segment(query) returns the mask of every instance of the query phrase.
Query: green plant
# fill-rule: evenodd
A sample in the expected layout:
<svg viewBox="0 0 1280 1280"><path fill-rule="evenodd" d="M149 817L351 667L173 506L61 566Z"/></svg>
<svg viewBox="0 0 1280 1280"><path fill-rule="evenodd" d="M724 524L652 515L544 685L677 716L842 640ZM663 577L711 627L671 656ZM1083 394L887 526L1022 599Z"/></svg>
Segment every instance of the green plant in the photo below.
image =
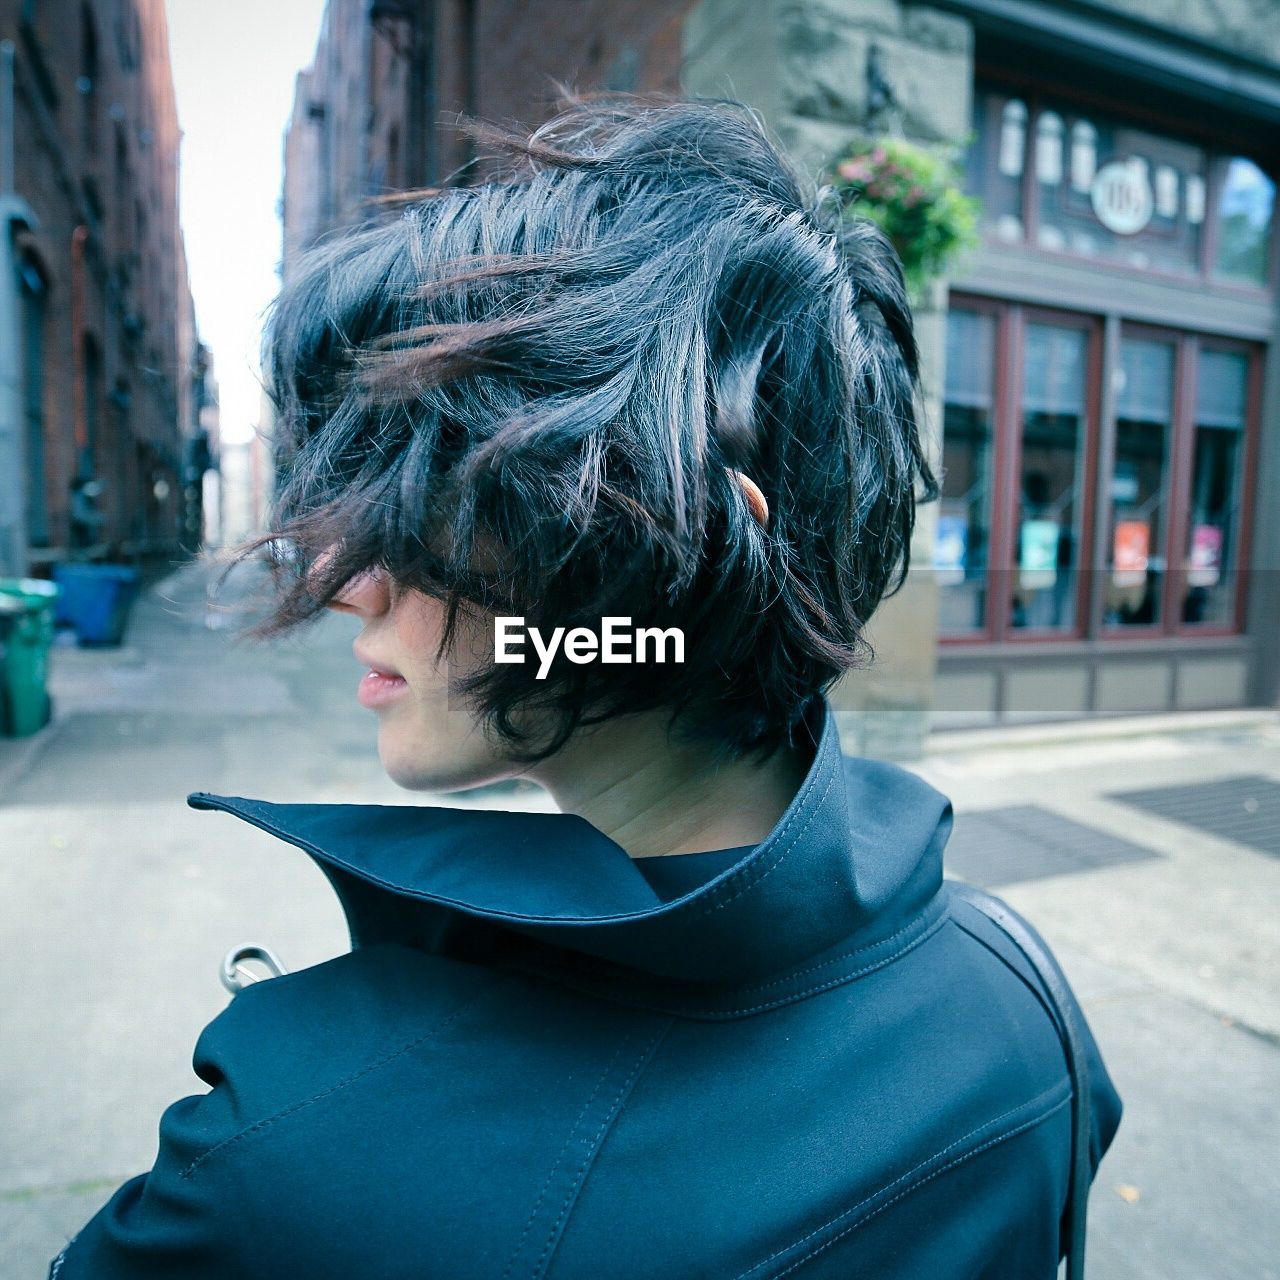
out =
<svg viewBox="0 0 1280 1280"><path fill-rule="evenodd" d="M909 289L918 297L927 281L945 274L957 255L977 241L979 201L962 193L956 160L900 139L880 138L856 140L843 150L831 164L831 180L840 195L845 217L864 217L880 227L900 255Z"/></svg>

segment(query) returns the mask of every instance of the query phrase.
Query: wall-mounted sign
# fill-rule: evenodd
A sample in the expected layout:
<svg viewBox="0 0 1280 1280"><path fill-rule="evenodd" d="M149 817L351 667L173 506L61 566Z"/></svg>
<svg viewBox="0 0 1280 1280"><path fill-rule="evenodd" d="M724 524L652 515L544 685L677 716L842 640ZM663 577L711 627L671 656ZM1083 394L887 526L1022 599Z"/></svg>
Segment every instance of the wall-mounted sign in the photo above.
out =
<svg viewBox="0 0 1280 1280"><path fill-rule="evenodd" d="M1198 524L1193 526L1187 576L1188 585L1207 587L1217 585L1221 574L1223 542L1223 531L1221 527L1209 524Z"/></svg>
<svg viewBox="0 0 1280 1280"><path fill-rule="evenodd" d="M1119 588L1142 586L1145 582L1149 563L1150 545L1150 526L1144 522L1136 520L1120 520L1115 527L1113 545L1113 584Z"/></svg>
<svg viewBox="0 0 1280 1280"><path fill-rule="evenodd" d="M1019 549L1020 587L1026 591L1052 587L1056 581L1061 533L1061 527L1057 521L1041 519L1028 519L1023 521L1020 528Z"/></svg>
<svg viewBox="0 0 1280 1280"><path fill-rule="evenodd" d="M1095 176L1090 191L1091 203L1098 220L1109 230L1118 235L1134 235L1144 230L1152 218L1154 199L1146 165L1132 160L1113 161L1101 167Z"/></svg>

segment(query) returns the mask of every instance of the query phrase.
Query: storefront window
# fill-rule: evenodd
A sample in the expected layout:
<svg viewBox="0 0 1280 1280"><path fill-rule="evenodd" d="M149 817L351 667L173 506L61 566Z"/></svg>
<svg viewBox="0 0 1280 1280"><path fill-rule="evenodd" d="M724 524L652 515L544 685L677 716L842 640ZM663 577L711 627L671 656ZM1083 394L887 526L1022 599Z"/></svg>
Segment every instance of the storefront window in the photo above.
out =
<svg viewBox="0 0 1280 1280"><path fill-rule="evenodd" d="M1269 268L1268 252L1275 201L1275 185L1260 168L1247 159L1233 158L1226 165L1217 208L1217 248L1214 264L1214 274L1224 279L1244 282L1261 286L1267 284Z"/></svg>
<svg viewBox="0 0 1280 1280"><path fill-rule="evenodd" d="M941 495L932 565L939 588L941 635L955 642L1144 638L1234 630L1244 592L1249 432L1257 429L1256 351L1241 341L1122 322L1114 349L1102 341L1104 325L1095 317L957 295L948 316ZM1112 432L1100 433L1104 386L1111 389ZM1099 433L1110 438L1105 453L1098 448Z"/></svg>
<svg viewBox="0 0 1280 1280"><path fill-rule="evenodd" d="M1011 625L1018 629L1071 630L1076 624L1075 600L1086 427L1085 410L1088 334L1080 328L1033 323L1026 326L1023 377L1020 484L1013 554Z"/></svg>
<svg viewBox="0 0 1280 1280"><path fill-rule="evenodd" d="M947 317L947 354L943 428L943 479L933 563L941 591L940 630L946 634L981 630L987 622L987 572L992 484L996 319L988 313L956 308Z"/></svg>
<svg viewBox="0 0 1280 1280"><path fill-rule="evenodd" d="M1183 622L1228 625L1233 621L1237 572L1237 545L1243 474L1243 448L1247 398L1247 360L1243 353L1202 349L1197 363L1193 461L1185 554L1185 593L1181 612Z"/></svg>
<svg viewBox="0 0 1280 1280"><path fill-rule="evenodd" d="M1117 381L1116 436L1110 483L1111 514L1107 547L1107 573L1104 601L1104 623L1110 626L1150 626L1160 623L1161 594L1166 568L1163 551L1166 515L1169 442L1173 413L1174 345L1168 341L1127 338L1122 341Z"/></svg>

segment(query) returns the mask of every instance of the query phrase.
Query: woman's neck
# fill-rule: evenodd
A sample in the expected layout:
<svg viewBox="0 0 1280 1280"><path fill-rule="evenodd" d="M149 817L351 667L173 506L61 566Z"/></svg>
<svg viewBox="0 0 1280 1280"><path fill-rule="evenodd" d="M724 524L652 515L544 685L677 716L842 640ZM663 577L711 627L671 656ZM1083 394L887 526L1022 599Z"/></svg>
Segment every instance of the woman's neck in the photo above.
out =
<svg viewBox="0 0 1280 1280"><path fill-rule="evenodd" d="M581 731L555 756L535 767L530 776L549 791L562 811L581 816L635 857L697 852L759 843L773 829L798 790L809 768L810 756L799 748L781 748L763 763L745 760L712 762L705 747L670 741L666 713L648 713L605 722Z"/></svg>

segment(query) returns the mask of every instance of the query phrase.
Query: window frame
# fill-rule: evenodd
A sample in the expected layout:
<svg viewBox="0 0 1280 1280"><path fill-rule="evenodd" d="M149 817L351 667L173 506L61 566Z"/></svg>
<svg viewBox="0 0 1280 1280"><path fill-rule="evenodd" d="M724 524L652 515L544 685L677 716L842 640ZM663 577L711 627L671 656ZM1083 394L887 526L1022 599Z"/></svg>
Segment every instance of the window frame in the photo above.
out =
<svg viewBox="0 0 1280 1280"><path fill-rule="evenodd" d="M1127 338L1164 343L1172 347L1173 353L1170 419L1167 429L1167 450L1162 479L1165 489L1160 547L1153 546L1150 553L1160 555L1164 564L1160 585L1158 621L1143 625L1118 625L1105 622L1105 601L1108 576L1114 571L1108 560L1109 542L1100 537L1094 567L1095 588L1091 602L1091 633L1102 640L1154 638L1168 634L1174 599L1171 581L1181 566L1180 553L1174 550L1182 512L1179 500L1182 490L1180 460L1183 442L1182 418L1194 400L1187 401L1186 368L1186 334L1167 327L1121 320L1119 328L1120 344ZM1099 515L1106 511L1108 531L1113 503L1110 480L1106 480L1106 492L1102 490L1103 478L1114 476L1117 441L1115 401L1113 396L1109 408L1111 420L1107 425L1105 471L1100 464L1098 493ZM1112 377L1119 368L1118 351Z"/></svg>
<svg viewBox="0 0 1280 1280"><path fill-rule="evenodd" d="M997 639L1014 644L1060 644L1078 641L1087 635L1089 568L1091 564L1100 416L1099 407L1101 384L1103 328L1101 318L1086 313L1012 303L1009 397L1004 469L1001 473L998 437L996 459L998 496L1003 505L996 552L1005 580L994 612ZM1073 621L1071 628L1015 628L1011 624L1018 533L1015 520L1021 503L1021 471L1023 432L1023 394L1027 327L1031 324L1082 330L1086 334L1085 381L1083 392L1084 427L1081 438L1082 462L1080 509L1075 522L1080 532L1074 564Z"/></svg>
<svg viewBox="0 0 1280 1280"><path fill-rule="evenodd" d="M1188 334L1187 413L1183 431L1183 469L1178 481L1182 520L1178 532L1178 555L1175 567L1176 580L1175 607L1170 634L1192 638L1221 638L1246 632L1248 588L1260 436L1265 349L1258 343L1216 335ZM1246 359L1245 417L1242 433L1239 479L1240 487L1234 532L1236 553L1234 596L1229 623L1186 623L1182 618L1187 569L1185 559L1187 524L1190 508L1196 424L1196 395L1200 353L1205 350L1241 353Z"/></svg>
<svg viewBox="0 0 1280 1280"><path fill-rule="evenodd" d="M996 641L994 605L996 594L994 584L998 550L997 514L1003 487L1000 442L1005 433L1004 420L1009 383L1010 345L1008 338L1010 327L1009 306L999 300L973 296L956 295L948 309L966 310L991 317L994 323L993 345L990 482L986 528L987 543L984 579L983 626L958 631L940 632L942 643L987 643ZM940 448L945 448L945 424L943 420ZM957 307L956 298L962 299Z"/></svg>
<svg viewBox="0 0 1280 1280"><path fill-rule="evenodd" d="M1260 342L1100 315L1090 311L1053 308L957 291L951 297L948 310L967 310L992 316L994 323L991 489L987 514L988 550L985 572L985 614L983 627L939 633L938 644L948 647L1107 645L1184 640L1217 640L1245 635L1260 439L1266 346ZM1084 447L1079 546L1075 564L1075 620L1072 629L1016 628L1011 626L1016 515L1020 504L1025 334L1030 322L1077 328L1087 332ZM1118 366L1121 336L1166 341L1174 345L1174 378L1161 549L1165 560L1158 622L1137 627L1103 624L1108 545L1101 517L1110 513L1110 474L1114 466L1116 397L1103 394ZM1186 551L1196 424L1196 377L1202 349L1242 353L1247 361L1246 404L1239 477L1241 487L1235 520L1235 592L1229 623L1186 623L1182 618L1187 573ZM1115 342L1108 341L1108 328L1114 321Z"/></svg>

